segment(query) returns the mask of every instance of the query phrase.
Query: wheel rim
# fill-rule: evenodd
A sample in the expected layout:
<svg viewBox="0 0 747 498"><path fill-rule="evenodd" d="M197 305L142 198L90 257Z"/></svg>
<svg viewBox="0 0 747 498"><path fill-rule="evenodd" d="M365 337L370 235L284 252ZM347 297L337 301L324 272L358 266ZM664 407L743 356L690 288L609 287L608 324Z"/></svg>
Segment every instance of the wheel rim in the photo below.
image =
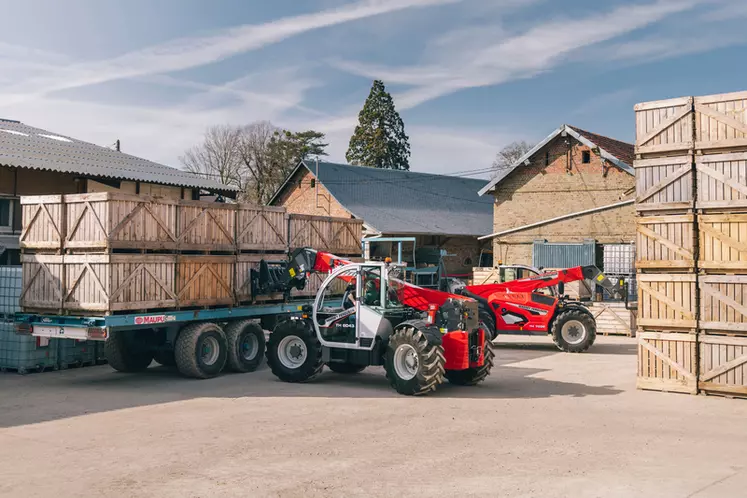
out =
<svg viewBox="0 0 747 498"><path fill-rule="evenodd" d="M414 347L408 344L401 344L395 351L393 362L394 364L395 371L400 378L404 380L409 380L415 377L419 369L419 357L417 352Z"/></svg>
<svg viewBox="0 0 747 498"><path fill-rule="evenodd" d="M570 320L563 324L561 331L561 335L565 342L571 345L577 345L584 341L587 335L586 327L580 320Z"/></svg>
<svg viewBox="0 0 747 498"><path fill-rule="evenodd" d="M307 347L301 338L297 336L287 336L279 343L277 352L279 360L283 366L290 369L294 369L303 365L307 357Z"/></svg>
<svg viewBox="0 0 747 498"><path fill-rule="evenodd" d="M202 341L201 354L201 359L203 364L209 366L214 365L218 360L220 353L220 346L218 340L214 337L207 337Z"/></svg>
<svg viewBox="0 0 747 498"><path fill-rule="evenodd" d="M242 358L246 361L251 361L257 356L259 347L259 342L255 334L249 334L245 335L240 345L240 354Z"/></svg>

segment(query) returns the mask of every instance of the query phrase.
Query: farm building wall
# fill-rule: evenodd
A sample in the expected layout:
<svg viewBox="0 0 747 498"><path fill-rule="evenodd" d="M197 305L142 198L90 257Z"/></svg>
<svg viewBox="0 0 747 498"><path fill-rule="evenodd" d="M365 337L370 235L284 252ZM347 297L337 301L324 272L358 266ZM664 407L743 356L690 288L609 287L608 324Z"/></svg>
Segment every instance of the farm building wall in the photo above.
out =
<svg viewBox="0 0 747 498"><path fill-rule="evenodd" d="M534 155L529 165L521 165L496 186L494 212L494 233L564 215L612 204L632 198L634 194L635 180L634 176L607 162L603 165L600 158L588 147L569 136L569 145L565 143L566 138L560 137L552 141ZM494 262L506 264L532 264L532 242L537 239L545 239L550 242L579 242L585 239L594 239L601 244L631 242L635 237L635 209L630 205L581 216L494 238L493 242ZM588 153L589 163L583 163L584 152Z"/></svg>
<svg viewBox="0 0 747 498"><path fill-rule="evenodd" d="M284 190L272 205L285 207L289 213L346 218L353 218L352 214L340 204L320 182L312 181L316 178L311 172L304 168L299 168L295 175L290 179Z"/></svg>

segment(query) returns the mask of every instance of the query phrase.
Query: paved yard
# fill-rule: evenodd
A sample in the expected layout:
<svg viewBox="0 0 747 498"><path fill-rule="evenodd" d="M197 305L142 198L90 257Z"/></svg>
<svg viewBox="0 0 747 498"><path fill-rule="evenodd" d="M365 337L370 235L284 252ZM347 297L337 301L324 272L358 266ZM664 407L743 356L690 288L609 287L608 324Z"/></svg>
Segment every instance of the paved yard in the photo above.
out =
<svg viewBox="0 0 747 498"><path fill-rule="evenodd" d="M207 381L186 380L166 368L153 368L141 375L118 374L106 366L30 375L0 374L0 496L87 497L105 496L170 497L234 496L239 497L462 496L645 496L704 497L743 496L747 485L747 401L635 391L635 341L630 339L601 338L588 355L570 355L557 352L546 339L512 338L498 349L499 366L485 384L470 389L445 386L438 394L422 398L402 397L389 389L381 369L370 369L362 374L348 377L328 372L312 384L294 385L277 382L266 368L253 374L229 375Z"/></svg>

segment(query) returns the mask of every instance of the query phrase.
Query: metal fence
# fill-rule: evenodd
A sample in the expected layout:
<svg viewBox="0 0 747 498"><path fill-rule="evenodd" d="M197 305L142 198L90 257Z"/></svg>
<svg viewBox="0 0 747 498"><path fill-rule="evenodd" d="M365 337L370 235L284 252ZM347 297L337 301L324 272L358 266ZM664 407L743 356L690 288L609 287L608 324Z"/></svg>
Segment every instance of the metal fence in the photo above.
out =
<svg viewBox="0 0 747 498"><path fill-rule="evenodd" d="M595 264L596 254L596 245L594 240L590 239L580 243L550 243L543 240L538 240L533 243L533 266L540 268L551 268L556 269Z"/></svg>

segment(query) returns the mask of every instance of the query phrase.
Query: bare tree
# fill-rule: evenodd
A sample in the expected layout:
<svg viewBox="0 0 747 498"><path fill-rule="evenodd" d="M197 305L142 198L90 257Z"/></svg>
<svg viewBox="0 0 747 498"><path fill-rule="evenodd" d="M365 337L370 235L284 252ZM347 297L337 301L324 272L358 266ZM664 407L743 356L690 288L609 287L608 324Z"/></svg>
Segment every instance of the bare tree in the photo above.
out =
<svg viewBox="0 0 747 498"><path fill-rule="evenodd" d="M497 176L509 168L519 160L523 156L532 149L531 145L524 140L512 142L498 152L492 166L493 170L492 177Z"/></svg>
<svg viewBox="0 0 747 498"><path fill-rule="evenodd" d="M247 199L260 204L264 204L269 201L277 182L276 166L273 162L271 152L271 142L278 129L268 121L261 121L247 125L241 129L240 154L243 172L246 177L244 192Z"/></svg>
<svg viewBox="0 0 747 498"><path fill-rule="evenodd" d="M207 129L202 143L187 150L184 155L179 158L186 170L200 176L212 179L227 185L235 186L243 190L245 189L245 178L242 173L241 140L242 131L240 127L225 125L215 125Z"/></svg>

